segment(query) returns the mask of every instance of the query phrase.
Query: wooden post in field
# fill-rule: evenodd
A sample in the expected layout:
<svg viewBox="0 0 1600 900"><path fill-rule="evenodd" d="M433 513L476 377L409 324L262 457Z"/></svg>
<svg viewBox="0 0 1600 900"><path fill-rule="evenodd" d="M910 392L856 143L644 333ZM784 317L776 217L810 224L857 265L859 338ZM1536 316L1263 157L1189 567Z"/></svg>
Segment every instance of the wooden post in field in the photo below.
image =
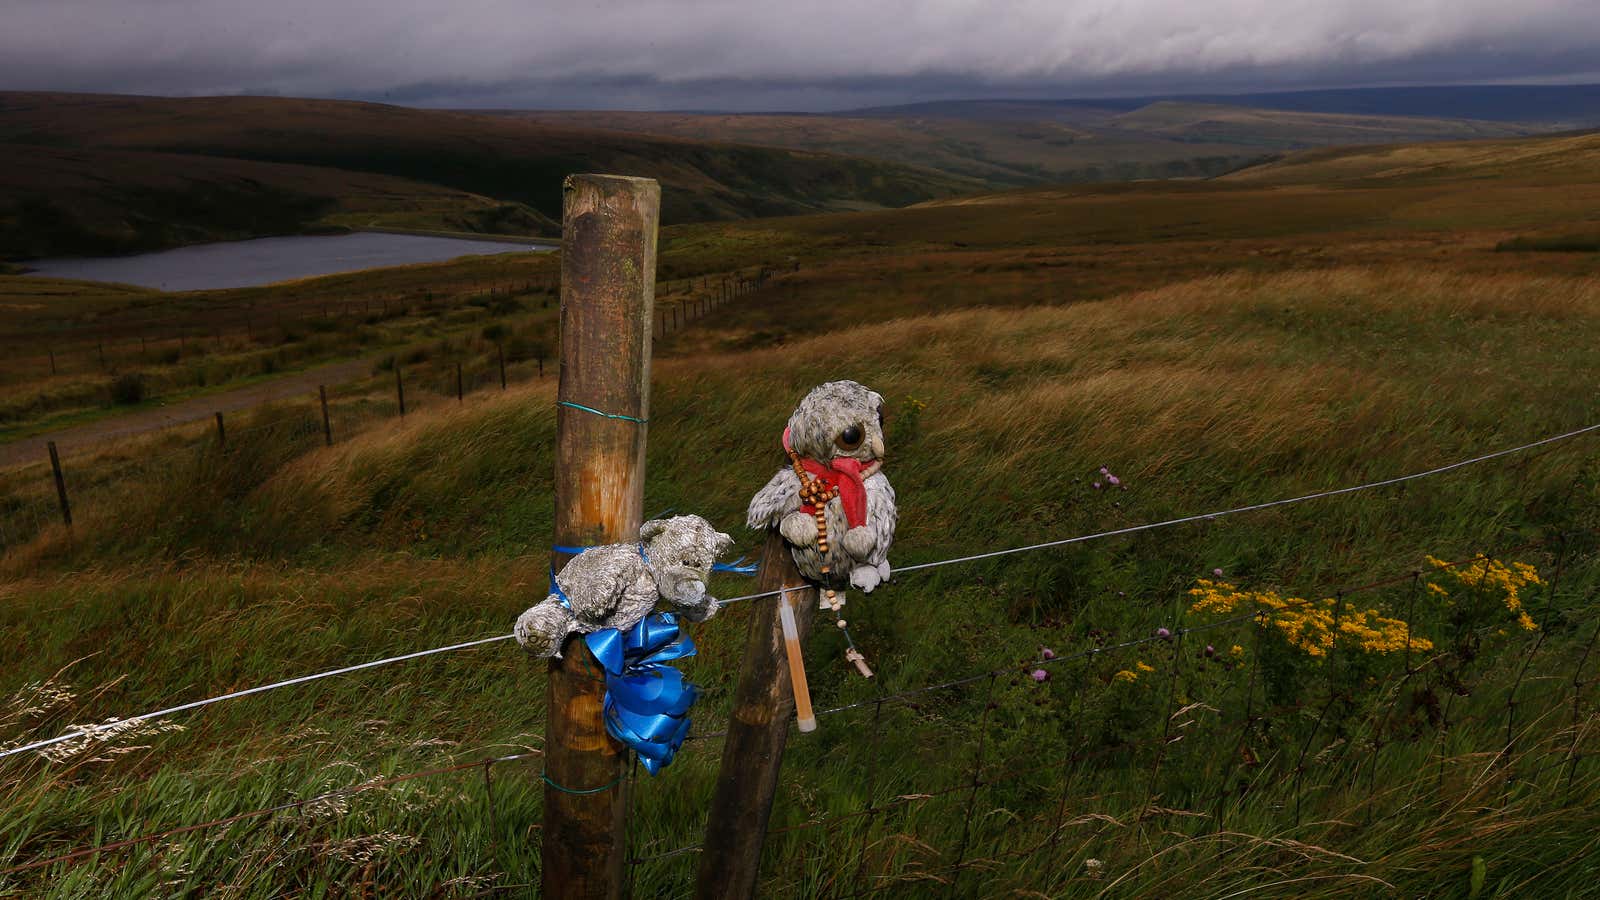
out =
<svg viewBox="0 0 1600 900"><path fill-rule="evenodd" d="M463 384L462 364L458 361L455 366L456 380L456 390L459 403L463 402L464 397Z"/></svg>
<svg viewBox="0 0 1600 900"><path fill-rule="evenodd" d="M650 348L660 193L655 180L590 174L569 176L565 181L560 316L560 376L558 388L554 544L569 547L636 541L642 518L650 365ZM580 636L574 634L548 666L542 873L543 897L620 898L626 854L626 747L606 733L602 713L604 683L594 675L600 669ZM559 571L570 556L553 552L552 568Z"/></svg>
<svg viewBox="0 0 1600 900"><path fill-rule="evenodd" d="M53 376L58 375L55 357L52 347L48 349L51 374Z"/></svg>
<svg viewBox="0 0 1600 900"><path fill-rule="evenodd" d="M226 450L226 436L223 413L217 410L214 414L218 438L219 448Z"/></svg>
<svg viewBox="0 0 1600 900"><path fill-rule="evenodd" d="M504 353L503 344L496 342L500 385L503 391L507 388L507 382Z"/></svg>
<svg viewBox="0 0 1600 900"><path fill-rule="evenodd" d="M788 547L776 530L770 530L762 553L755 593L791 588L782 595L753 601L740 677L736 687L715 793L711 804L695 889L695 898L749 898L755 895L762 851L791 723L797 711L777 604L790 602L802 642L811 629L817 606L816 589L797 571Z"/></svg>
<svg viewBox="0 0 1600 900"><path fill-rule="evenodd" d="M332 446L331 427L325 386L319 386L319 398L321 410L323 428L326 446Z"/></svg>
<svg viewBox="0 0 1600 900"><path fill-rule="evenodd" d="M72 523L71 511L56 444L51 440L48 444L48 451L60 508L64 524L70 527Z"/></svg>
<svg viewBox="0 0 1600 900"><path fill-rule="evenodd" d="M402 418L406 413L402 376L400 366L397 363L394 368L397 393L397 401L399 414Z"/></svg>

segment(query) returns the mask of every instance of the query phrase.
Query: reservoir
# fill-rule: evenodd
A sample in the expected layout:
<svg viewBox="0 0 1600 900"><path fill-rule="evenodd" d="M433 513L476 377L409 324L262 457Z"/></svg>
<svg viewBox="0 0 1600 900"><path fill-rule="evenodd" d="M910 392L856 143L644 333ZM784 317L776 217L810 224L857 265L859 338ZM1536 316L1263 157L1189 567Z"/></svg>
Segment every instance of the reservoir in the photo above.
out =
<svg viewBox="0 0 1600 900"><path fill-rule="evenodd" d="M498 240L479 240L359 231L348 235L276 237L188 246L165 251L118 257L38 259L26 263L32 274L69 279L122 283L168 291L186 291L257 286L282 281L368 269L447 260L463 256L557 250L557 244Z"/></svg>

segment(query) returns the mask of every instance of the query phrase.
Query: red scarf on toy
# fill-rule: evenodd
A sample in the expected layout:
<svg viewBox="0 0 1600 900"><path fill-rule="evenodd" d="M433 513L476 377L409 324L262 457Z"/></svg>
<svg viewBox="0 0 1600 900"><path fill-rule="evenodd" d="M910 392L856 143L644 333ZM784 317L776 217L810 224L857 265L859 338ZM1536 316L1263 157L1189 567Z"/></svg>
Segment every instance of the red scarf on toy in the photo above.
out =
<svg viewBox="0 0 1600 900"><path fill-rule="evenodd" d="M828 466L809 458L801 457L800 462L804 469L814 477L837 489L849 528L857 527L866 524L866 493L864 485L863 464L859 460L848 457L835 457ZM804 503L799 510L807 514L815 514L815 508ZM783 436L783 446L786 451L791 450L787 428Z"/></svg>

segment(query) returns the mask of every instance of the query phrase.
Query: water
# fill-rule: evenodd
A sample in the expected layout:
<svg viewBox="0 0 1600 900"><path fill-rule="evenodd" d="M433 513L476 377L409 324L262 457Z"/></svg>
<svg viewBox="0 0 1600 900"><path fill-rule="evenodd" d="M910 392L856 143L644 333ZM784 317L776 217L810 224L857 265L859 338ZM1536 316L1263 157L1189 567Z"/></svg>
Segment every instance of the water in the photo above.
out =
<svg viewBox="0 0 1600 900"><path fill-rule="evenodd" d="M369 232L344 235L278 237L197 245L132 256L89 258L59 258L31 261L26 264L36 275L93 281L122 283L170 291L183 291L256 286L275 282L366 269L445 260L468 255L483 255L554 250L556 246Z"/></svg>

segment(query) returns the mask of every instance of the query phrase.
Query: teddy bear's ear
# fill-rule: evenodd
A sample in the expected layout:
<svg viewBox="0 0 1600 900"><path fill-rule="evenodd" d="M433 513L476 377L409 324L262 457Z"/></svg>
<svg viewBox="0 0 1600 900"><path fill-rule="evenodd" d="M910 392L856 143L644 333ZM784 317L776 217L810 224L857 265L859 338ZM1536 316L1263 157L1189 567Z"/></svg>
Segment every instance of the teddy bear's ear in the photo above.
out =
<svg viewBox="0 0 1600 900"><path fill-rule="evenodd" d="M643 541L649 541L667 531L669 524L667 520L649 520L640 526L640 539Z"/></svg>

